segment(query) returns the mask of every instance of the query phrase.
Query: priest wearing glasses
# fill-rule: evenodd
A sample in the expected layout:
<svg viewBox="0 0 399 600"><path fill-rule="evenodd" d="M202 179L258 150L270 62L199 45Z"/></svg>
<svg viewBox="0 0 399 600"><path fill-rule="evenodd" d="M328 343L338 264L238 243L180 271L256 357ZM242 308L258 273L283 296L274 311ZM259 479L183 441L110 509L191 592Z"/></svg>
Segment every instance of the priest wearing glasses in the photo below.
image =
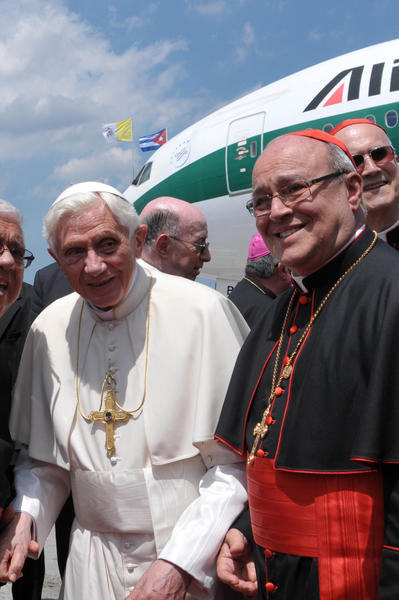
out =
<svg viewBox="0 0 399 600"><path fill-rule="evenodd" d="M212 597L215 584L215 557L226 530L246 504L242 459L213 440L213 434L235 359L248 330L240 314L228 300L205 286L143 268L135 263L142 251L146 231L129 202L115 188L93 181L70 187L59 196L45 217L44 232L52 255L76 291L48 306L36 319L27 338L15 392L11 428L14 438L27 447L16 468L16 517L0 538L0 578L4 581L19 578L32 532L41 547L71 489L76 516L71 534L70 549L60 598L67 600L94 598L101 600L157 600Z"/></svg>
<svg viewBox="0 0 399 600"><path fill-rule="evenodd" d="M365 215L361 199L362 181L351 156L341 140L315 129L284 134L271 142L255 164L253 175L253 197L248 206L255 218L257 227L274 256L293 272L294 287L280 295L269 312L248 337L237 360L216 434L227 446L246 457L251 530L245 513L229 531L219 558L219 576L236 590L268 600L393 600L399 597L399 361L396 349L399 320L399 265L396 252L377 237L377 233L364 225ZM252 534L254 563L250 558Z"/></svg>

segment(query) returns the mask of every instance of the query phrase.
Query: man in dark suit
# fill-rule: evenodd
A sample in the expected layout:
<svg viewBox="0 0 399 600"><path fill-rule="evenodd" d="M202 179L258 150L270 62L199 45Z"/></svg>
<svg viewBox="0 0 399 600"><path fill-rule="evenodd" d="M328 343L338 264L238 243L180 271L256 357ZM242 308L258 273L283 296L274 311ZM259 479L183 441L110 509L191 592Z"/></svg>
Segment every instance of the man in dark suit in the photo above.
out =
<svg viewBox="0 0 399 600"><path fill-rule="evenodd" d="M0 380L1 384L0 421L0 514L11 498L12 492L12 468L10 464L13 448L8 429L8 421L11 405L12 390L16 377L25 339L30 323L30 305L31 285L22 282L24 269L30 265L34 258L31 252L24 248L24 239L22 229L22 215L16 208L9 203L0 199ZM13 584L13 600L40 600L44 571L35 561L27 561L24 570L25 577Z"/></svg>
<svg viewBox="0 0 399 600"><path fill-rule="evenodd" d="M64 296L73 292L73 290L69 282L62 272L57 263L54 262L38 270L35 275L31 298L30 321L32 322L44 308L56 300ZM68 553L70 532L74 516L73 502L70 496L66 502L57 519L55 526L57 554L57 559L60 575L63 577L65 570Z"/></svg>
<svg viewBox="0 0 399 600"><path fill-rule="evenodd" d="M73 291L69 283L56 262L38 270L35 275L31 300L31 321L47 306L57 299L66 295Z"/></svg>
<svg viewBox="0 0 399 600"><path fill-rule="evenodd" d="M249 246L247 263L245 269L245 275L243 279L239 281L230 294L229 298L237 307L246 320L252 330L257 320L262 317L269 308L274 299L291 285L291 279L289 271L273 257L259 233L255 233L252 238Z"/></svg>

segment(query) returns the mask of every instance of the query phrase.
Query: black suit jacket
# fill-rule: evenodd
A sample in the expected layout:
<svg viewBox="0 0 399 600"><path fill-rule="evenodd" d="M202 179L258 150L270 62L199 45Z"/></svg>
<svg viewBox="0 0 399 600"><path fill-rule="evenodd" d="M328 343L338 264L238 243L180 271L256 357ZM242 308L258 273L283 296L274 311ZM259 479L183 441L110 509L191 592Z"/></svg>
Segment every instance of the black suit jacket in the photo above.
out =
<svg viewBox="0 0 399 600"><path fill-rule="evenodd" d="M8 423L11 405L12 389L17 375L19 363L30 322L30 303L32 286L23 282L19 297L0 318L0 441L0 506L5 506L10 493L8 484L4 474L7 470L12 455L13 449L8 428Z"/></svg>
<svg viewBox="0 0 399 600"><path fill-rule="evenodd" d="M57 263L55 262L37 271L35 275L32 293L31 310L31 323L43 309L54 301L72 292L73 290L69 282L62 272Z"/></svg>

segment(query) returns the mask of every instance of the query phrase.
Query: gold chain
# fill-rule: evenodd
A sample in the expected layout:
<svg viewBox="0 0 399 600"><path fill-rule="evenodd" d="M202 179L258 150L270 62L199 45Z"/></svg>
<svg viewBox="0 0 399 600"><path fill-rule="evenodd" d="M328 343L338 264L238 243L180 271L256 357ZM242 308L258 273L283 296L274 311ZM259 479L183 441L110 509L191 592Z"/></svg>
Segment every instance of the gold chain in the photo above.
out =
<svg viewBox="0 0 399 600"><path fill-rule="evenodd" d="M116 406L122 411L132 416L141 410L144 404L146 396L147 378L148 365L149 345L150 308L150 302L152 287L152 276L151 272L146 270L150 276L150 285L148 293L146 324L146 341L145 358L144 385L143 396L140 404L136 409L130 410L126 410L115 400ZM78 330L77 347L76 369L75 384L76 397L79 411L82 417L88 422L92 422L92 418L84 413L81 406L79 390L79 368L80 346L80 338L82 317L85 301L83 300L79 318ZM102 384L99 411L100 411L103 404L104 389L109 380L110 374L108 371L105 376Z"/></svg>
<svg viewBox="0 0 399 600"><path fill-rule="evenodd" d="M264 295L266 295L265 289L264 291L259 285L258 285L254 282L245 276L244 279L254 286L255 287Z"/></svg>
<svg viewBox="0 0 399 600"><path fill-rule="evenodd" d="M248 464L252 464L260 441L266 436L269 426L266 422L270 413L273 400L277 389L280 385L283 378L289 376L292 363L307 334L330 297L335 290L343 280L364 258L371 250L375 244L378 234L374 231L374 237L370 245L362 254L345 272L334 284L322 300L316 311L306 327L297 344L281 372L279 379L276 383L279 362L283 340L294 299L297 294L297 290L292 294L283 324L279 340L273 372L271 390L268 400L267 405L260 422L256 424L253 434L255 438L248 460Z"/></svg>

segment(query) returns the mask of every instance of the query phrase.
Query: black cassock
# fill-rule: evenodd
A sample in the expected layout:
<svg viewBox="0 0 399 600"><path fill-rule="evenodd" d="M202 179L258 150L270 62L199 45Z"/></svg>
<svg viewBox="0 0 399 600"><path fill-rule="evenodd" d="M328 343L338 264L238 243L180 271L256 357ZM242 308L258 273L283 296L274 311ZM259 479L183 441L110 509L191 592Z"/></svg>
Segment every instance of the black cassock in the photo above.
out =
<svg viewBox="0 0 399 600"><path fill-rule="evenodd" d="M399 354L397 350L397 339L399 331L399 256L386 244L378 239L373 248L342 281L328 299L296 354L291 375L279 384L283 391L274 401L272 409L273 422L260 448L264 453L262 460L274 460L277 470L306 474L340 474L378 470L382 473L385 512L384 543L377 600L397 600L399 596ZM249 335L238 358L216 433L216 437L240 453L249 452L252 447L254 426L260 421L270 393L277 345L291 296L295 295L281 350L280 362L293 352L311 317L334 284L373 242L374 233L367 227L350 245L324 267L303 280L307 293L294 289L284 292L274 303L265 317ZM319 598L318 566L316 559L277 552L265 560L264 549L257 547L255 551L259 584L259 597L274 600L311 600ZM276 585L275 591L265 592L265 578ZM238 527L245 531L244 516Z"/></svg>

